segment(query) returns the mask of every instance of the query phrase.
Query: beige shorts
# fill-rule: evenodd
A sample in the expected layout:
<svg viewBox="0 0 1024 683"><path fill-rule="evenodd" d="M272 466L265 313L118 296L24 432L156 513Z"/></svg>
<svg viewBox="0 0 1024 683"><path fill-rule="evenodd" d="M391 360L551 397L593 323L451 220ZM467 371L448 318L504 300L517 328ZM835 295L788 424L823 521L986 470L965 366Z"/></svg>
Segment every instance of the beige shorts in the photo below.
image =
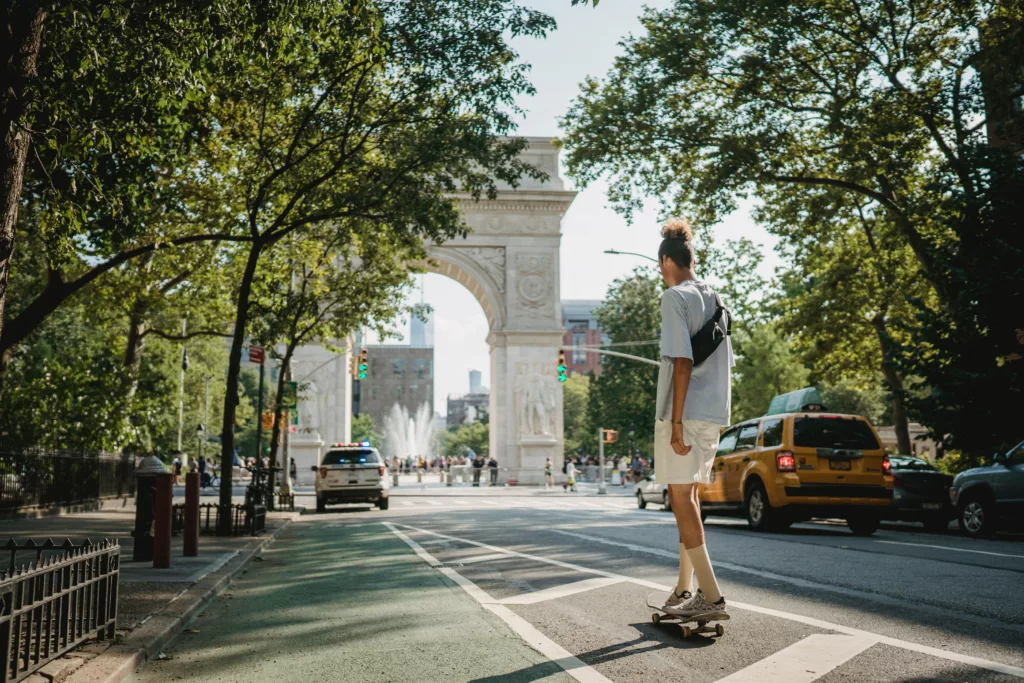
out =
<svg viewBox="0 0 1024 683"><path fill-rule="evenodd" d="M655 470L656 484L683 484L708 483L719 441L721 426L713 423L695 420L683 420L683 443L692 447L688 455L678 455L671 446L672 426L669 421L658 420L655 425L654 448Z"/></svg>

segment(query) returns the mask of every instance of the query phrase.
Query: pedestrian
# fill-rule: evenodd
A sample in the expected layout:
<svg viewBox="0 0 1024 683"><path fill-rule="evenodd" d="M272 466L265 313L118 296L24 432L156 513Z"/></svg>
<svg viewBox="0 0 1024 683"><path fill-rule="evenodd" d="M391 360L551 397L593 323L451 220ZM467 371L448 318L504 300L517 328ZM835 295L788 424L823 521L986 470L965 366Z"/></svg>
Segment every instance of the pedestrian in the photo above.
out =
<svg viewBox="0 0 1024 683"><path fill-rule="evenodd" d="M618 467L620 475L620 482L622 487L626 486L628 475L628 465L625 456L621 456L618 461Z"/></svg>
<svg viewBox="0 0 1024 683"><path fill-rule="evenodd" d="M550 456L546 460L544 469L545 481L545 489L553 488L553 466Z"/></svg>
<svg viewBox="0 0 1024 683"><path fill-rule="evenodd" d="M175 455L175 456L172 462L173 484L176 485L180 484L180 478L182 470L182 461L179 455Z"/></svg>
<svg viewBox="0 0 1024 683"><path fill-rule="evenodd" d="M479 485L481 473L485 463L481 456L477 456L472 462L473 474L473 486L478 487Z"/></svg>
<svg viewBox="0 0 1024 683"><path fill-rule="evenodd" d="M658 381L654 443L655 477L658 484L666 484L680 539L680 570L677 584L665 600L665 611L682 616L701 614L723 615L728 611L709 558L699 507L699 484L708 482L719 440L720 427L729 424L731 368L734 363L728 332L731 326L731 317L718 294L706 283L695 278L691 229L685 220L671 218L664 226L658 255L661 274L667 287L661 295L661 360ZM699 588L692 593L692 579L695 572Z"/></svg>
<svg viewBox="0 0 1024 683"><path fill-rule="evenodd" d="M573 461L569 461L566 466L566 483L564 488L568 488L569 491L576 492L576 476L579 471Z"/></svg>
<svg viewBox="0 0 1024 683"><path fill-rule="evenodd" d="M489 486L496 486L498 479L498 462L492 455L487 463L490 475L490 479Z"/></svg>
<svg viewBox="0 0 1024 683"><path fill-rule="evenodd" d="M632 477L633 481L638 483L643 479L644 463L640 456L634 455L632 463Z"/></svg>
<svg viewBox="0 0 1024 683"><path fill-rule="evenodd" d="M293 484L297 484L297 465L296 461L293 456L290 460L290 477Z"/></svg>
<svg viewBox="0 0 1024 683"><path fill-rule="evenodd" d="M207 472L208 466L205 456L201 455L198 461L198 465L197 469L200 476L201 488L206 488L209 484L209 476Z"/></svg>

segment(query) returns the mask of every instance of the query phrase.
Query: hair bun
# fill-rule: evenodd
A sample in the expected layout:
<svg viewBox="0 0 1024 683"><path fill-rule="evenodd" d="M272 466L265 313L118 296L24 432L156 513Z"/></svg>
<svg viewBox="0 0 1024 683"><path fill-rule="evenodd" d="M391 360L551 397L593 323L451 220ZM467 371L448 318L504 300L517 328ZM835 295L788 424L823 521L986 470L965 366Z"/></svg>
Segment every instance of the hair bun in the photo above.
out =
<svg viewBox="0 0 1024 683"><path fill-rule="evenodd" d="M692 230L688 221L683 218L670 218L665 223L661 232L664 239L679 239L688 241L692 241Z"/></svg>

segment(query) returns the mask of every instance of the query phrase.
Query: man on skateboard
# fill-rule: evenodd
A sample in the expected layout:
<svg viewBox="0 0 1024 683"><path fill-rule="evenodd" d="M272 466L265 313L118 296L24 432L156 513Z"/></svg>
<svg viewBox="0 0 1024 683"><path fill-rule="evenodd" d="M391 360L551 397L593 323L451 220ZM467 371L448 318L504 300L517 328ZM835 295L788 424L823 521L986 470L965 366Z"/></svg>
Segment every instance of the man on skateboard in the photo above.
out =
<svg viewBox="0 0 1024 683"><path fill-rule="evenodd" d="M708 482L719 440L720 428L729 424L731 392L730 371L735 363L728 335L729 314L712 288L695 277L691 228L684 219L670 219L662 230L663 240L659 249L660 270L667 288L662 295L661 363L658 384L654 448L656 482L668 484L668 494L679 532L680 548L680 570L676 587L664 601L664 612L683 617L699 615L726 618L726 605L716 580L706 548L698 496L698 484ZM692 578L695 571L699 588L692 592Z"/></svg>

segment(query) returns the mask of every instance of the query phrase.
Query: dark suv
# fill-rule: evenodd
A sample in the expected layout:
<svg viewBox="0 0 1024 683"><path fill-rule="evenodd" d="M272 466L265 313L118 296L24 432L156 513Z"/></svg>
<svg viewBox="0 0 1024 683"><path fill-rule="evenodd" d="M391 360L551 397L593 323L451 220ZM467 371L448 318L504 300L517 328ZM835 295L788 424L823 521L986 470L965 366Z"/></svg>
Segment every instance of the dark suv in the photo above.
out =
<svg viewBox="0 0 1024 683"><path fill-rule="evenodd" d="M960 528L968 536L979 537L992 535L1001 526L1019 522L1024 514L1024 440L1004 454L996 454L994 462L991 466L970 469L960 473L954 478L950 491L950 501L957 510Z"/></svg>

